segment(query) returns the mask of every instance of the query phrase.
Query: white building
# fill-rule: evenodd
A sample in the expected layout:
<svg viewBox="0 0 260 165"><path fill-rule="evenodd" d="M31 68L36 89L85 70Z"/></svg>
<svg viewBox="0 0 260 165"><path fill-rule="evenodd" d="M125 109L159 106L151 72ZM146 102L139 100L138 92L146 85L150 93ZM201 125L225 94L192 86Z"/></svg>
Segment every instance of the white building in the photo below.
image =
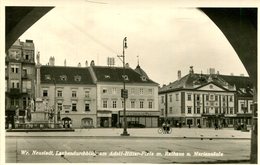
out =
<svg viewBox="0 0 260 165"><path fill-rule="evenodd" d="M123 106L124 104L123 99L121 96L121 89L123 89L123 77L126 83L126 88L128 91L128 97L126 100L126 113L128 125L129 127L134 126L157 127L159 118L158 103L158 84L149 79L149 78L145 73L138 64L136 70L131 69L130 67L126 67L125 74L122 67L117 67L95 66L93 63L90 67L91 73L97 88L97 127L117 127L122 126L123 122Z"/></svg>
<svg viewBox="0 0 260 165"><path fill-rule="evenodd" d="M161 112L162 121L168 119L173 126L184 125L196 126L200 125L203 127L214 127L215 124L226 127L245 122L250 125L252 112L251 106L252 102L252 84L248 77L236 76L230 76L215 74L197 74L193 72L193 68L191 66L190 73L181 78L179 71L178 74L178 80L174 81L174 82L162 87L159 92L160 101L159 105ZM246 91L242 89L246 87Z"/></svg>
<svg viewBox="0 0 260 165"><path fill-rule="evenodd" d="M62 121L63 126L68 128L68 124L71 123L73 128L79 128L96 127L96 87L93 81L89 71L89 67L75 67L55 66L41 66L40 69L41 80L40 87L40 95L43 99L48 109L57 108L57 121Z"/></svg>

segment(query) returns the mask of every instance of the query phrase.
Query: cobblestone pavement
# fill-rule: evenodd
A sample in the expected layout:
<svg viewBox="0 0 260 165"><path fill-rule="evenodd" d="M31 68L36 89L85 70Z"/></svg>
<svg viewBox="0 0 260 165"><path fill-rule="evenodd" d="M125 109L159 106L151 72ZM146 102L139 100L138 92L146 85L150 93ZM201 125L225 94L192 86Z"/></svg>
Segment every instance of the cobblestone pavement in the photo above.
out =
<svg viewBox="0 0 260 165"><path fill-rule="evenodd" d="M210 139L190 139L150 138L128 138L120 137L116 138L112 137L101 137L97 138L89 137L73 137L69 136L67 137L10 137L6 139L6 151L5 155L7 163L159 163L199 163L234 162L247 162L250 157L250 140L230 139L226 140L222 139Z"/></svg>
<svg viewBox="0 0 260 165"><path fill-rule="evenodd" d="M249 163L250 153L250 132L243 132L231 129L226 129L216 130L212 129L184 128L173 128L172 134L158 134L158 128L132 129L128 129L129 137L124 137L120 136L124 129L109 128L107 129L76 129L75 132L6 132L6 136L5 140L6 148L5 156L8 163L63 163L67 162L80 163ZM73 154L68 156L68 153Z"/></svg>
<svg viewBox="0 0 260 165"><path fill-rule="evenodd" d="M205 128L201 129L197 128L173 128L171 134L162 134L158 133L158 128L147 128L141 129L136 128L138 129L127 129L128 133L130 133L130 137L158 137L179 138L202 138L200 137L207 138L223 138L228 139L226 138L246 139L251 138L251 132L243 132L229 128L223 129L218 130ZM101 137L114 136L112 137L120 136L120 135L123 131L123 129L115 128L108 128L104 129L100 128L95 128L97 129L77 129L73 132L6 132L6 136L8 137L13 136L56 136L54 137L61 136L84 136Z"/></svg>

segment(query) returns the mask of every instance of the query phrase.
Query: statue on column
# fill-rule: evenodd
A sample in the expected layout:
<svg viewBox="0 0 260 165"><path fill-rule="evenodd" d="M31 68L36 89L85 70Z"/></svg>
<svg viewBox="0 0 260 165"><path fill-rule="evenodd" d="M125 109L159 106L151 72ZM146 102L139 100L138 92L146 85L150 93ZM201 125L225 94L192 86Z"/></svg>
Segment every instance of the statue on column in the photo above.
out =
<svg viewBox="0 0 260 165"><path fill-rule="evenodd" d="M36 56L37 64L38 66L40 63L40 52L38 51Z"/></svg>

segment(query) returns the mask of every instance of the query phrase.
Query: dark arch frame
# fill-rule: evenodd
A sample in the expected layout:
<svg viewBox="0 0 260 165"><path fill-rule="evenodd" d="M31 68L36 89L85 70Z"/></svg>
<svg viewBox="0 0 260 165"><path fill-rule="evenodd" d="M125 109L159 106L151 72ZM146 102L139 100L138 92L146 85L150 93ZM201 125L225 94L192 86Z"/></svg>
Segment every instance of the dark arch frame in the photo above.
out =
<svg viewBox="0 0 260 165"><path fill-rule="evenodd" d="M251 163L257 163L257 100L257 8L198 8L202 11L216 24L226 37L236 52L246 69L254 85L254 98L253 127L251 143ZM29 28L43 16L55 7L53 6L49 7L6 7L5 10L6 16L5 21L6 19L5 47L6 52L12 44Z"/></svg>

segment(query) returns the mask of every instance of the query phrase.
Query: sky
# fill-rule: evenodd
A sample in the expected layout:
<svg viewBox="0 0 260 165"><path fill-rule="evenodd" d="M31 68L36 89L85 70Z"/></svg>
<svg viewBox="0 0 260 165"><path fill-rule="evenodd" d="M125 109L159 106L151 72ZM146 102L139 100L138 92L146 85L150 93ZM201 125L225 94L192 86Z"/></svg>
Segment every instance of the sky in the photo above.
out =
<svg viewBox="0 0 260 165"><path fill-rule="evenodd" d="M55 56L55 65L63 67L65 58L68 66L77 66L79 62L84 66L86 59L89 64L91 60L95 60L95 65L107 66L107 57L113 57L117 60L115 66L123 66L117 55L122 55L123 43L124 37L127 37L127 43L128 47L125 51L126 61L132 68L136 68L139 58L139 64L145 71L151 79L161 85L170 83L177 80L177 73L180 69L182 77L189 73L189 67L193 66L195 73L208 73L208 68L213 68L221 74L229 75L232 73L235 75L243 74L248 75L245 69L234 50L220 30L217 27L205 14L196 8L177 7L170 1L143 1L122 1L124 2L110 0L102 2L96 1L81 0L76 3L65 3L58 5L43 17L29 29L20 37L21 40L32 39L35 45L35 50L40 52L40 61L43 65L47 64L50 56Z"/></svg>

